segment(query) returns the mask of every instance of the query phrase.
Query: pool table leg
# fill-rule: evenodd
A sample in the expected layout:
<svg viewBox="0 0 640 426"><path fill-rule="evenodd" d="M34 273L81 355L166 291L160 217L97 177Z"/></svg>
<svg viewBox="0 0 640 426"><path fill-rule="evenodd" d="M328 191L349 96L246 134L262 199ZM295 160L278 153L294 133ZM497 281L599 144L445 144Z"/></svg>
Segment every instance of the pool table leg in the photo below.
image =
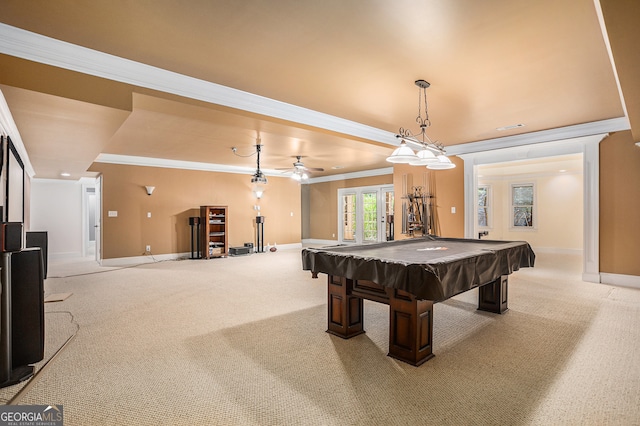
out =
<svg viewBox="0 0 640 426"><path fill-rule="evenodd" d="M479 287L478 310L481 310L501 314L508 310L508 275L503 275L494 281L480 287Z"/></svg>
<svg viewBox="0 0 640 426"><path fill-rule="evenodd" d="M328 275L328 327L327 332L346 339L356 336L365 332L363 328L363 299L359 297L353 296L351 294L353 287L353 281L344 277Z"/></svg>
<svg viewBox="0 0 640 426"><path fill-rule="evenodd" d="M435 356L432 351L433 319L433 301L416 299L413 295L400 290L387 288L387 292L389 297L390 315L389 340L389 356L415 366L420 365Z"/></svg>

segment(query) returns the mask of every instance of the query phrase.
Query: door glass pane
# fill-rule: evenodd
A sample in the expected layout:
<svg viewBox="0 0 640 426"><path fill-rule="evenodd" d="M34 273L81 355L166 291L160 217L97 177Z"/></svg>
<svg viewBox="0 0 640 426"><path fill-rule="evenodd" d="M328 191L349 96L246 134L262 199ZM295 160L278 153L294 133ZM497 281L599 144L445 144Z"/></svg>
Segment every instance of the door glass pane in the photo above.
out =
<svg viewBox="0 0 640 426"><path fill-rule="evenodd" d="M481 227L487 227L488 225L487 209L488 205L488 187L484 186L478 186L478 225Z"/></svg>
<svg viewBox="0 0 640 426"><path fill-rule="evenodd" d="M386 222L385 227L386 240L390 241L394 240L394 192L388 191L383 194L385 194L385 206Z"/></svg>
<svg viewBox="0 0 640 426"><path fill-rule="evenodd" d="M356 198L355 194L348 194L343 196L343 209L342 216L343 236L343 240L355 241L356 221Z"/></svg>
<svg viewBox="0 0 640 426"><path fill-rule="evenodd" d="M377 192L370 193L363 193L363 241L377 242L378 238L378 221L377 206L378 202L377 197Z"/></svg>

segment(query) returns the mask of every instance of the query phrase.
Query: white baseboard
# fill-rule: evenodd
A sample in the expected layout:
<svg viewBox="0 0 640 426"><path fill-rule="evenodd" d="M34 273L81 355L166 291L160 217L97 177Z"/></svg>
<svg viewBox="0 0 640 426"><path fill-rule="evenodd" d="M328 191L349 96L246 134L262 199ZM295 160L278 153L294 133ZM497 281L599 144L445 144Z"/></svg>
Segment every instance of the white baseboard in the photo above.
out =
<svg viewBox="0 0 640 426"><path fill-rule="evenodd" d="M316 245L331 246L339 244L337 240L332 240L312 239L303 239L301 244L310 245Z"/></svg>
<svg viewBox="0 0 640 426"><path fill-rule="evenodd" d="M153 263L161 261L190 259L191 253L170 253L172 254L151 255L128 257L104 259L100 262L101 266L114 267L125 266L129 266L149 263ZM283 250L302 249L302 243L276 244L278 251Z"/></svg>
<svg viewBox="0 0 640 426"><path fill-rule="evenodd" d="M640 289L640 276L618 274L604 273L600 273L601 283L606 284L624 287L627 287Z"/></svg>
<svg viewBox="0 0 640 426"><path fill-rule="evenodd" d="M599 273L586 273L586 272L582 274L582 281L587 282L597 283L601 283L601 277Z"/></svg>
<svg viewBox="0 0 640 426"><path fill-rule="evenodd" d="M302 247L302 243L279 244L277 244L276 242L276 246L278 250L301 249ZM265 245L265 249L266 251L266 247Z"/></svg>
<svg viewBox="0 0 640 426"><path fill-rule="evenodd" d="M581 249L562 248L548 247L532 247L533 251L536 253L560 254L581 255L583 254L583 250Z"/></svg>
<svg viewBox="0 0 640 426"><path fill-rule="evenodd" d="M114 267L125 266L129 266L148 263L153 263L161 261L184 259L188 259L190 257L190 253L173 253L171 254L151 255L128 257L118 258L102 259L100 262L101 266Z"/></svg>

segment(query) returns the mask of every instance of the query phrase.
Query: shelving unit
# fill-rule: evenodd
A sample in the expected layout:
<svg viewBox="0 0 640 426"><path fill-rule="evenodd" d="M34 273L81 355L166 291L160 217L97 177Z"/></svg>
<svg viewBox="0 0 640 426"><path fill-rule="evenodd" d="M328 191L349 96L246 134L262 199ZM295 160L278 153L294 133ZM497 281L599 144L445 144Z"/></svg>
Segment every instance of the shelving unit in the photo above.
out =
<svg viewBox="0 0 640 426"><path fill-rule="evenodd" d="M402 232L411 236L437 235L436 230L435 205L435 197L430 193L424 193L421 187L412 187L413 192L401 198L408 201L408 203L403 200L403 214Z"/></svg>
<svg viewBox="0 0 640 426"><path fill-rule="evenodd" d="M216 257L226 257L228 253L227 214L227 206L200 206L200 212L202 227L201 250L203 258L208 259Z"/></svg>

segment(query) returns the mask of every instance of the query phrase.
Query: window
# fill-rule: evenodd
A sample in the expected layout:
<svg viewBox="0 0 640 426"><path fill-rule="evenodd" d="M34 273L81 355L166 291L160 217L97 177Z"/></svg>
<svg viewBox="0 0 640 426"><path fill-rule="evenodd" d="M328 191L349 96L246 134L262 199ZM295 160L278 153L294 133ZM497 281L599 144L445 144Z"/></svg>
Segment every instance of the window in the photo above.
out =
<svg viewBox="0 0 640 426"><path fill-rule="evenodd" d="M534 213L535 201L535 188L534 184L511 184L511 202L512 224L512 228L527 228L531 229L534 227L535 217Z"/></svg>
<svg viewBox="0 0 640 426"><path fill-rule="evenodd" d="M491 188L490 185L478 185L478 226L481 228L486 228L490 227L490 211L491 207L490 192Z"/></svg>

